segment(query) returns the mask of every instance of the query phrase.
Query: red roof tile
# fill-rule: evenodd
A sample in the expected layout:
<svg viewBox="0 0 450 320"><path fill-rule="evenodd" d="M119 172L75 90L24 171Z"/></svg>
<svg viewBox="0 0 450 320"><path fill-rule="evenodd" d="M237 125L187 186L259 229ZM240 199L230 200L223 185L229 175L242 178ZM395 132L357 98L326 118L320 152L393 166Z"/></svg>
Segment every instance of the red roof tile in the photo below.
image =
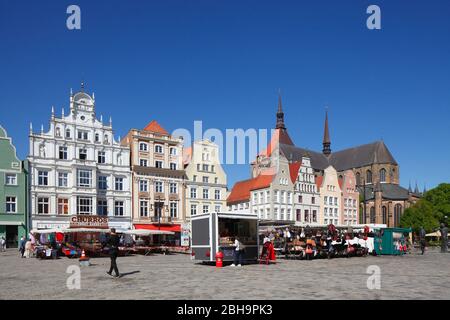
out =
<svg viewBox="0 0 450 320"><path fill-rule="evenodd" d="M292 162L294 163L290 163L289 166L290 175L292 183L296 183L295 182L298 176L300 167L301 167L301 162Z"/></svg>
<svg viewBox="0 0 450 320"><path fill-rule="evenodd" d="M323 176L317 176L315 179L316 184L319 189L321 188L323 180Z"/></svg>
<svg viewBox="0 0 450 320"><path fill-rule="evenodd" d="M227 199L227 204L232 204L241 202L245 202L250 200L250 191L269 187L273 179L274 175L266 175L262 174L255 178L247 180L237 182L234 186L230 194Z"/></svg>
<svg viewBox="0 0 450 320"><path fill-rule="evenodd" d="M143 130L145 131L149 131L157 133L164 135L169 135L169 133L163 128L160 125L156 120L152 120Z"/></svg>

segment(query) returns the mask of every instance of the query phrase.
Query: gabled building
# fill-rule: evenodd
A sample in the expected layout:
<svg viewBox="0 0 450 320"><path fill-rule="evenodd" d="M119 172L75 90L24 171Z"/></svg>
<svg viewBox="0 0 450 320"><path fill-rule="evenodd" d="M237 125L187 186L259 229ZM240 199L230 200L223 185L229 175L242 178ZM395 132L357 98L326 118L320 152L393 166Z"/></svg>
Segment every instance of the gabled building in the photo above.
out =
<svg viewBox="0 0 450 320"><path fill-rule="evenodd" d="M19 241L22 236L26 236L29 229L28 202L28 196L27 161L22 162L17 156L16 149L6 131L1 125L0 127L0 238L4 237L6 241L7 247L17 247Z"/></svg>
<svg viewBox="0 0 450 320"><path fill-rule="evenodd" d="M355 175L352 170L346 170L341 176L339 180L342 192L342 196L341 207L342 208L340 224L343 225L354 225L359 223L359 196L360 194L357 188L356 179Z"/></svg>
<svg viewBox="0 0 450 320"><path fill-rule="evenodd" d="M122 146L129 147L131 155L130 160L133 178L133 224L135 229L144 229L163 230L176 232L175 242L180 240L181 224L186 220L185 187L186 176L183 166L183 139L171 135L156 121L151 121L144 129L131 129L122 140Z"/></svg>
<svg viewBox="0 0 450 320"><path fill-rule="evenodd" d="M316 183L322 200L320 205L321 219L321 224L331 224L338 225L340 224L342 212L341 213L342 206L341 208L342 197L341 188L338 177L337 172L332 166L329 166L324 170L323 175L316 177Z"/></svg>
<svg viewBox="0 0 450 320"><path fill-rule="evenodd" d="M40 132L34 132L30 124L29 143L29 166L32 228L37 229L66 228L78 220L77 216L87 216L102 217L102 222L107 220L109 228L126 229L131 229L131 173L129 163L129 148L121 145L114 137L111 118L109 123L104 123L102 116L98 120L96 113L95 96L87 94L82 86L81 91L70 95L70 112L66 116L63 109L60 117L56 116L54 109L52 108L49 131L45 131L42 125Z"/></svg>
<svg viewBox="0 0 450 320"><path fill-rule="evenodd" d="M184 149L183 154L183 163L186 174L186 192L185 196L186 200L186 219L190 219L191 216L202 213L219 212L226 210L227 186L227 177L220 163L219 150L218 145L208 140L194 141L191 147Z"/></svg>

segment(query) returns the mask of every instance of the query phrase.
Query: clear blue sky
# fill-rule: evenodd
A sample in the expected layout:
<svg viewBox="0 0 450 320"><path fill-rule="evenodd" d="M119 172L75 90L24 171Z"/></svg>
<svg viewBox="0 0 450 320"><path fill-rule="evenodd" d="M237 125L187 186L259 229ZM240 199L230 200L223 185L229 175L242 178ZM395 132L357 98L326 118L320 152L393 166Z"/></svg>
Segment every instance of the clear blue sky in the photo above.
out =
<svg viewBox="0 0 450 320"><path fill-rule="evenodd" d="M203 120L204 128L270 128L274 127L278 87L282 90L287 129L297 145L321 151L325 105L329 106L332 149L336 150L383 139L400 165L401 185L418 182L421 189L426 182L428 188L450 180L450 4L448 0L296 1L195 0L109 1L30 1L0 0L0 122L14 139L20 157L24 158L28 151L28 127L31 120L38 131L42 123L47 127L52 104L59 114L62 106L68 110L69 88L79 89L80 81L85 80L87 92L95 91L98 114L103 114L105 119L112 115L116 135L125 135L130 127L141 128L154 118L170 131L179 128L192 128L194 120ZM382 30L372 32L366 28L366 10L369 4L379 4L382 14ZM81 9L81 31L69 31L66 27L66 7L77 3ZM249 178L249 165L226 165L230 188L236 180Z"/></svg>

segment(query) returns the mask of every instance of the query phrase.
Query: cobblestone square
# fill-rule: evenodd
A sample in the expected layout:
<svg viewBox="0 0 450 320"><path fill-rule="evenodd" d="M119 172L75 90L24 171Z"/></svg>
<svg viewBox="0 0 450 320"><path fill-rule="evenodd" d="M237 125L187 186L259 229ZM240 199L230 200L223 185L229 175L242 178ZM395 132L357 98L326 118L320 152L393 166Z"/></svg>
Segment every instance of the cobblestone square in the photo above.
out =
<svg viewBox="0 0 450 320"><path fill-rule="evenodd" d="M450 254L442 254L436 251L431 251L422 256L415 253L401 257L389 256L325 260L301 261L279 259L275 265L247 265L240 268L228 266L221 269L192 262L189 255L160 255L119 257L118 264L123 277L114 279L105 274L109 266L109 258L92 258L90 267L81 267L81 289L69 290L65 284L70 274L65 272L70 265L78 265L78 260L71 260L64 257L56 260L21 259L16 249L0 253L0 299L226 299L343 299L348 300L365 299L450 299ZM368 290L367 285L368 274L366 269L372 265L380 266L381 274L381 289Z"/></svg>

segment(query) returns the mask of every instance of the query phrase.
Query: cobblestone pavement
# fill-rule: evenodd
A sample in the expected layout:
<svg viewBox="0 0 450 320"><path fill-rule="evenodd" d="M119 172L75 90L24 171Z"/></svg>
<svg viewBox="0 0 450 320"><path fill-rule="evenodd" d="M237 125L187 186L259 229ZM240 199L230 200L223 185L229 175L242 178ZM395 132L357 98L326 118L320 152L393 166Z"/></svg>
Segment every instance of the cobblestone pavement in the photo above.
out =
<svg viewBox="0 0 450 320"><path fill-rule="evenodd" d="M164 255L119 257L118 262L120 271L125 275L121 278L115 280L104 273L109 266L109 258L91 258L92 267L81 267L81 289L68 290L66 284L67 278L71 275L65 272L70 265L78 265L78 260L71 260L66 257L56 260L20 259L15 249L0 253L0 299L226 299L395 299L450 299L450 255L430 251L423 256L415 254L398 257L391 256L307 261L280 260L274 265L248 265L241 268L228 266L220 269L210 266L194 263L188 255ZM381 271L381 290L367 290L368 273L367 268L371 265L378 265Z"/></svg>

